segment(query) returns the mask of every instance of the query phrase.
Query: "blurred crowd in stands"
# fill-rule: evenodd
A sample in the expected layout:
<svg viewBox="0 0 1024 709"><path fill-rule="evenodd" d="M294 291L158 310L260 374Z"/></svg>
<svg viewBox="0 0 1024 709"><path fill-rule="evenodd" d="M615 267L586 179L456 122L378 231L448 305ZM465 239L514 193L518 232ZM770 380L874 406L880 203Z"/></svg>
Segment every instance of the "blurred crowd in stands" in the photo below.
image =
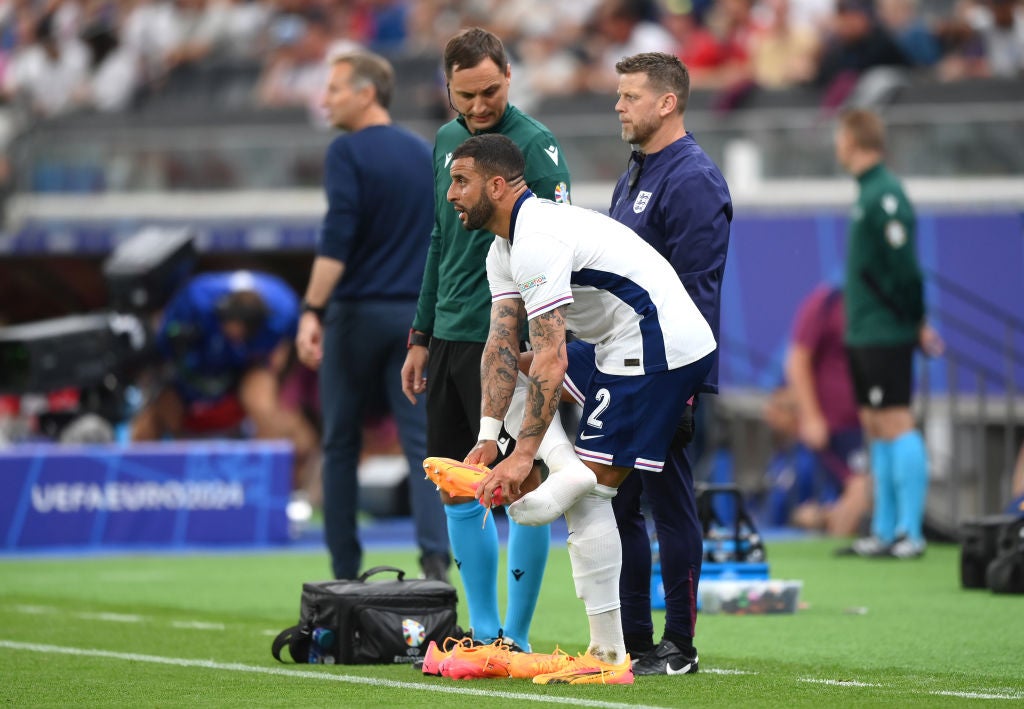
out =
<svg viewBox="0 0 1024 709"><path fill-rule="evenodd" d="M615 92L615 60L642 51L675 52L690 68L694 87L739 92L750 86L773 88L808 86L825 91L876 65L912 66L938 79L950 81L983 76L1024 77L1024 0L575 0L554 6L541 0L137 0L0 0L0 85L7 103L26 110L28 118L51 117L79 109L117 111L128 108L140 91L157 92L167 76L182 66L212 61L246 62L258 68L253 106L314 105L323 82L324 56L354 43L389 56L437 58L444 40L461 26L482 25L502 36L512 53L518 84L530 99L582 92Z"/></svg>

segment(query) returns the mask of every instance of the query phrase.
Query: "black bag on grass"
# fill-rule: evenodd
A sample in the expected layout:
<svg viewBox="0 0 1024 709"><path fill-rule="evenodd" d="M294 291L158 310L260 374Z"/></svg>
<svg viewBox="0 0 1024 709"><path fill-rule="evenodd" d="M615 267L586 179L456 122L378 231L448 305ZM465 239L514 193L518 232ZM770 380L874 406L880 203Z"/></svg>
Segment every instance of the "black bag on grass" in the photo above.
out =
<svg viewBox="0 0 1024 709"><path fill-rule="evenodd" d="M998 555L989 564L986 571L986 581L989 588L993 593L1008 594L1024 594L1024 518L1020 518L1002 529L998 543Z"/></svg>
<svg viewBox="0 0 1024 709"><path fill-rule="evenodd" d="M986 578L988 565L999 555L1000 538L1005 529L1017 521L1018 517L1012 515L998 514L964 521L960 526L961 546L960 568L961 572L961 584L963 588L986 588L988 584Z"/></svg>
<svg viewBox="0 0 1024 709"><path fill-rule="evenodd" d="M281 651L286 646L294 662L322 664L411 664L421 659L431 639L442 645L445 637L461 635L456 624L457 593L454 587L442 581L417 579L406 580L404 571L392 566L379 566L366 570L357 580L339 580L304 583L301 596L299 623L281 632L273 642L272 651L275 658L282 662ZM397 580L368 582L369 577L382 572L395 572Z"/></svg>

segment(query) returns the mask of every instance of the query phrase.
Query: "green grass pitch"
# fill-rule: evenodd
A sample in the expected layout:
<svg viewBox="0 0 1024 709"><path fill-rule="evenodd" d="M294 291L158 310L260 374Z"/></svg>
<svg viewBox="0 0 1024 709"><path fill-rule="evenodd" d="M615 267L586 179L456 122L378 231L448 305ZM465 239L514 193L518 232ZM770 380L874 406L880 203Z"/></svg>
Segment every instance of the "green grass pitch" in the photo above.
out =
<svg viewBox="0 0 1024 709"><path fill-rule="evenodd" d="M957 546L932 545L922 560L908 561L833 558L834 541L811 540L768 544L772 578L803 580L802 609L793 615L752 616L700 615L696 632L702 672L691 676L638 678L633 686L544 687L520 680L455 681L423 676L406 666L321 666L277 664L269 652L274 634L297 620L301 583L326 578L326 554L308 551L0 560L0 704L7 706L401 707L418 705L455 707L544 706L649 707L1002 706L1024 703L1024 598L960 589ZM536 650L584 651L588 636L582 602L575 598L566 551L557 544L552 550L531 639ZM390 564L415 571L414 551L369 551L365 565ZM460 586L460 623L468 618Z"/></svg>

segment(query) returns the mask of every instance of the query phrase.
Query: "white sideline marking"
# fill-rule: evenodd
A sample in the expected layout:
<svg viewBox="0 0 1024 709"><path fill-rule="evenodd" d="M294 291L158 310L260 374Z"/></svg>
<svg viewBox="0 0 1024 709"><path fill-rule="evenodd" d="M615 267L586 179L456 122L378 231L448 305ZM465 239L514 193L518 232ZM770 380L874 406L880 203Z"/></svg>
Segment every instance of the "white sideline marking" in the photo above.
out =
<svg viewBox="0 0 1024 709"><path fill-rule="evenodd" d="M1019 700L1024 698L1024 693L1010 691L1006 693L951 691L937 691L923 692L924 694L962 698L1002 700ZM811 678L797 678L798 682L821 684L833 686L864 687L887 687L887 685L849 680L821 679Z"/></svg>
<svg viewBox="0 0 1024 709"><path fill-rule="evenodd" d="M540 703L596 707L603 709L635 709L638 704L582 700L578 697L557 697L515 692L473 689L447 685L405 682L306 670L294 670L285 668L254 666L237 663L223 663L207 660L167 657L117 652L102 650L0 640L0 648L49 654L61 654L114 659L186 667L192 667L321 680L394 688L491 698L495 697L519 701L531 701ZM662 709L654 706L646 706L642 709Z"/></svg>
<svg viewBox="0 0 1024 709"><path fill-rule="evenodd" d="M123 614L108 612L78 612L71 615L80 619L113 622L133 623L148 622L152 619L146 616L135 614ZM170 621L170 625L177 629L221 631L227 629L223 623L188 620L180 620L176 621ZM52 607L27 605L14 605L13 609L23 614L39 615L64 612ZM276 636L277 632L263 631Z"/></svg>
<svg viewBox="0 0 1024 709"><path fill-rule="evenodd" d="M935 691L930 694L944 696L948 696L960 698L990 699L1017 700L1024 698L1024 694L1018 692L1014 692L1007 694L981 693L971 692L949 691Z"/></svg>
<svg viewBox="0 0 1024 709"><path fill-rule="evenodd" d="M209 630L225 630L224 624L215 622L187 621L172 621L171 623L172 627L182 629Z"/></svg>
<svg viewBox="0 0 1024 709"><path fill-rule="evenodd" d="M817 679L819 678L798 678L797 681L800 682L822 684L833 686L866 687L882 687L886 685L870 683L853 680Z"/></svg>
<svg viewBox="0 0 1024 709"><path fill-rule="evenodd" d="M53 612L55 609L51 607L30 605L16 605L12 607L17 611L23 614L38 615L47 614Z"/></svg>
<svg viewBox="0 0 1024 709"><path fill-rule="evenodd" d="M142 622L143 617L139 615L129 614L121 614L109 612L85 612L73 614L76 617L86 620L96 620L112 622L135 623Z"/></svg>
<svg viewBox="0 0 1024 709"><path fill-rule="evenodd" d="M758 672L733 669L715 668L701 668L698 673L705 674L734 675L754 675L758 674Z"/></svg>

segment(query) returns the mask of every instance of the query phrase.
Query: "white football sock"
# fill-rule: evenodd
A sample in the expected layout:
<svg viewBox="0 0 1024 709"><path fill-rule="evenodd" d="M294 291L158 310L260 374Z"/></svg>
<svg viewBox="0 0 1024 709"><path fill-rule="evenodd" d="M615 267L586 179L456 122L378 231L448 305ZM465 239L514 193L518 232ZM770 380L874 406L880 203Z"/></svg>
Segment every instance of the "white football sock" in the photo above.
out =
<svg viewBox="0 0 1024 709"><path fill-rule="evenodd" d="M590 626L591 639L588 651L603 661L618 665L627 657L621 624L619 590L619 578L622 562L622 551L611 502L616 493L614 488L598 484L565 513L569 532L567 543L577 595L584 602Z"/></svg>
<svg viewBox="0 0 1024 709"><path fill-rule="evenodd" d="M593 490L597 482L596 476L576 455L571 445L566 443L551 451L548 457L544 459L548 465L550 473L546 480L536 489L524 495L507 507L508 514L516 522L523 525L532 526L548 524L557 519L586 495ZM558 470L551 465L551 460L557 461Z"/></svg>
<svg viewBox="0 0 1024 709"><path fill-rule="evenodd" d="M538 448L538 456L549 468L549 476L539 487L508 506L509 516L520 525L534 526L548 524L562 516L568 508L593 488L596 483L596 476L578 457L561 424L559 413L557 411ZM505 429L517 435L521 428L524 414L526 394L526 378L521 372L505 420Z"/></svg>

